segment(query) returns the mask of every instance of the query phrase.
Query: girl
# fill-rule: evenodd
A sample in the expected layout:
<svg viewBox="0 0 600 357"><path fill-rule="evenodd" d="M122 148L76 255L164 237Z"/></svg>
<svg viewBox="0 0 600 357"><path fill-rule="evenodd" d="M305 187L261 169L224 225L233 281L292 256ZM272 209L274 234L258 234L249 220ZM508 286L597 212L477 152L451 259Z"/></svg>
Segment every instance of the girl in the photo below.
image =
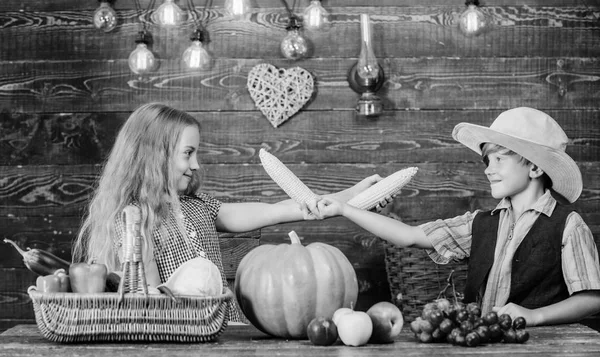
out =
<svg viewBox="0 0 600 357"><path fill-rule="evenodd" d="M161 104L151 103L142 106L133 112L120 131L99 179L98 186L90 203L87 214L74 246L74 261L91 261L106 264L110 271L121 271L122 253L121 247L124 233L121 211L129 204L136 204L140 209L142 218L143 256L148 285L154 287L167 280L177 267L188 260L200 256L208 258L219 267L224 286L228 286L223 271L217 231L244 232L283 222L321 218L316 213L316 202L309 202L301 207L291 199L273 204L259 203L222 203L209 195L199 192L200 176L197 152L200 145L200 124L189 114ZM377 174L365 179L355 186L334 195L338 200L344 201L381 179ZM232 309L231 321L240 320L236 309Z"/></svg>

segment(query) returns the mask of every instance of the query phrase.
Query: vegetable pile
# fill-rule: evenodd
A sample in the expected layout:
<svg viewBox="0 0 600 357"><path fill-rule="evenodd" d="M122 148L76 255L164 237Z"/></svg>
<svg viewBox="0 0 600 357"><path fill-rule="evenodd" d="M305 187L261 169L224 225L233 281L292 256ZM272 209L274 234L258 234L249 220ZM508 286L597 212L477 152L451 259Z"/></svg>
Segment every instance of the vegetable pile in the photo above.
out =
<svg viewBox="0 0 600 357"><path fill-rule="evenodd" d="M25 266L31 271L39 276L36 281L36 287L38 291L50 293L61 292L90 293L107 292L117 292L121 277L114 272L108 273L106 266L104 264L70 263L46 251L39 249L28 249L24 251L13 241L5 238L4 242L12 245L19 253L23 258Z"/></svg>
<svg viewBox="0 0 600 357"><path fill-rule="evenodd" d="M475 347L482 344L503 342L508 343L525 343L529 338L529 334L526 328L527 323L524 317L518 317L513 321L510 315L506 314L499 315L495 312L488 312L482 316L481 307L476 303L465 304L459 301L454 285L453 270L447 280L448 284L440 293L437 299L424 305L421 315L411 322L410 327L418 341L425 343L440 342L445 342L460 346ZM452 288L454 302L452 303L444 296L448 288Z"/></svg>
<svg viewBox="0 0 600 357"><path fill-rule="evenodd" d="M445 297L425 305L422 311L422 315L411 322L410 327L419 341L424 343L439 342L446 342L460 346L475 347L482 344L502 342L507 343L525 343L529 338L529 332L525 329L526 321L523 317L519 317L514 320L506 313L498 316L496 312L490 312L482 316L480 307L475 303L464 304L460 302L452 304Z"/></svg>

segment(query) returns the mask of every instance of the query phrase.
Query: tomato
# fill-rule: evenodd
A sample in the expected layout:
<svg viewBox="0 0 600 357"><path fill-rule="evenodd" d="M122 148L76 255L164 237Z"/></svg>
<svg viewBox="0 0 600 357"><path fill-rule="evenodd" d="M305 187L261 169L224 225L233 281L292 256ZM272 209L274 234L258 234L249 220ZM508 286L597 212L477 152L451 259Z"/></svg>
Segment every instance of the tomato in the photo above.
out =
<svg viewBox="0 0 600 357"><path fill-rule="evenodd" d="M529 338L529 332L523 329L518 329L520 330L516 330L516 342L519 343L525 343Z"/></svg>
<svg viewBox="0 0 600 357"><path fill-rule="evenodd" d="M503 331L501 327L497 324L493 324L488 327L490 334L490 338L491 342L497 342L501 340L503 335Z"/></svg>
<svg viewBox="0 0 600 357"><path fill-rule="evenodd" d="M476 332L477 332L480 337L481 343L485 343L489 341L491 336L488 326L482 325L478 327L477 327L475 331Z"/></svg>
<svg viewBox="0 0 600 357"><path fill-rule="evenodd" d="M331 345L337 341L338 335L337 328L335 324L331 319L323 317L316 317L311 321L307 327L307 334L309 339L314 345L325 346Z"/></svg>
<svg viewBox="0 0 600 357"><path fill-rule="evenodd" d="M496 312L491 311L484 315L483 318L485 322L488 326L498 323L498 316Z"/></svg>
<svg viewBox="0 0 600 357"><path fill-rule="evenodd" d="M422 331L419 336L420 341L424 343L429 343L433 342L433 337L430 333L423 331Z"/></svg>
<svg viewBox="0 0 600 357"><path fill-rule="evenodd" d="M467 321L469 318L469 313L465 310L461 310L457 312L456 317L456 321L460 323L460 322Z"/></svg>
<svg viewBox="0 0 600 357"><path fill-rule="evenodd" d="M506 330L505 329L504 334L503 341L506 343L515 343L517 342L516 335L516 331L512 328L510 328Z"/></svg>
<svg viewBox="0 0 600 357"><path fill-rule="evenodd" d="M410 324L411 331L416 334L420 333L421 332L420 321L423 320L419 317L416 318L418 319L413 320Z"/></svg>
<svg viewBox="0 0 600 357"><path fill-rule="evenodd" d="M476 332L471 332L467 334L465 338L466 345L470 347L475 347L479 345L480 343L480 337L478 333Z"/></svg>
<svg viewBox="0 0 600 357"><path fill-rule="evenodd" d="M461 330L465 333L468 333L473 330L474 327L472 322L468 320L460 322L460 326Z"/></svg>
<svg viewBox="0 0 600 357"><path fill-rule="evenodd" d="M521 317L517 317L513 322L513 328L517 330L522 329L524 329L526 326L526 321L524 317L520 316Z"/></svg>
<svg viewBox="0 0 600 357"><path fill-rule="evenodd" d="M487 326L484 319L480 317L477 317L473 322L473 327L476 328L480 326Z"/></svg>
<svg viewBox="0 0 600 357"><path fill-rule="evenodd" d="M512 327L512 318L507 314L503 314L499 316L499 321L498 323L503 330L507 330Z"/></svg>
<svg viewBox="0 0 600 357"><path fill-rule="evenodd" d="M469 303L466 308L470 315L475 315L473 316L480 317L481 315L481 309L477 303Z"/></svg>
<svg viewBox="0 0 600 357"><path fill-rule="evenodd" d="M439 328L439 329L443 332L447 334L451 332L454 327L454 323L448 318L446 318L440 323Z"/></svg>
<svg viewBox="0 0 600 357"><path fill-rule="evenodd" d="M444 318L442 311L438 310L434 310L429 314L428 319L431 324L436 327L440 325Z"/></svg>

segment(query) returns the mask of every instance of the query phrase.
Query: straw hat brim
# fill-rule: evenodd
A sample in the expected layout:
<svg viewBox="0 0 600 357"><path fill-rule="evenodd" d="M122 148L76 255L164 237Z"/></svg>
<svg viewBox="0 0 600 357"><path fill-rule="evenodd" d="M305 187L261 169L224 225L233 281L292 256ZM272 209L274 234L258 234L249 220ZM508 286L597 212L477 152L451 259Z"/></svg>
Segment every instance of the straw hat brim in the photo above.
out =
<svg viewBox="0 0 600 357"><path fill-rule="evenodd" d="M563 151L522 139L496 131L487 127L468 123L459 123L454 129L452 134L453 138L477 153L481 156L481 144L489 142L502 146L520 155L536 165L546 173L552 179L552 189L561 195L571 203L575 202L581 194L583 185L581 173L577 165L573 159Z"/></svg>

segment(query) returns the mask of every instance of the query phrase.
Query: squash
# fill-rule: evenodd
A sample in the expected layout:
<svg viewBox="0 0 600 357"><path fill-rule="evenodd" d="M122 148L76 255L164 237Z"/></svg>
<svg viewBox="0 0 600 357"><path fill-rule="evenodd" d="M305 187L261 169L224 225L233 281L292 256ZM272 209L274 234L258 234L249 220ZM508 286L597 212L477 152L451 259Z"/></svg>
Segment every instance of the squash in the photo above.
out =
<svg viewBox="0 0 600 357"><path fill-rule="evenodd" d="M351 307L355 305L358 294L358 285L355 272L350 262L339 249L324 243L313 243L304 247L294 231L289 233L292 244L261 245L250 251L242 260L237 268L234 288L236 297L241 309L247 318L256 328L272 336L290 339L306 339L308 326L312 319L322 316L331 318L336 310L342 307Z"/></svg>
<svg viewBox="0 0 600 357"><path fill-rule="evenodd" d="M164 284L160 284L157 288L165 286L175 295L215 296L222 294L223 289L223 285L220 271L216 265L208 259L201 257L196 257L184 263L176 269Z"/></svg>

